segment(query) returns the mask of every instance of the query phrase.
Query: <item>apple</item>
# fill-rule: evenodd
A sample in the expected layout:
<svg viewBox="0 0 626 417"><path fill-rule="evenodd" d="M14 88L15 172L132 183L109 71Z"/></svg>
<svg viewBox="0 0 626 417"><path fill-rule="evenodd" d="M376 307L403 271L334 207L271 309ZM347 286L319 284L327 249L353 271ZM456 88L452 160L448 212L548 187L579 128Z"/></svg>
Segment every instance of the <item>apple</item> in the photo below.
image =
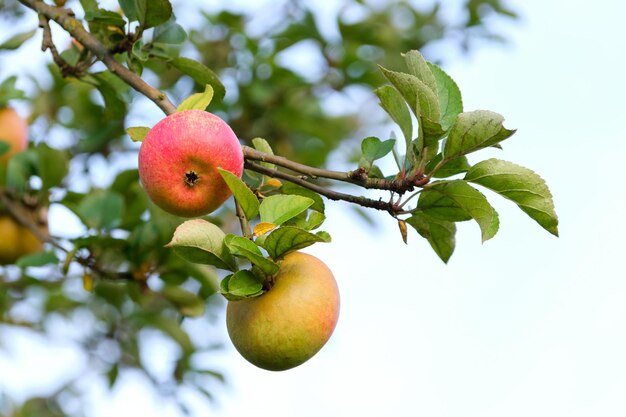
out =
<svg viewBox="0 0 626 417"><path fill-rule="evenodd" d="M263 369L275 371L287 370L302 364L315 355L327 342L335 328L338 319L340 302L338 288L331 270L319 259L311 255L300 252L292 252L284 258L269 290L257 297L228 302L226 320L229 337L240 354L251 363Z"/></svg>
<svg viewBox="0 0 626 417"><path fill-rule="evenodd" d="M140 148L138 161L140 178L147 195L157 206L170 213L183 217L196 217L210 213L222 205L231 194L230 190L217 169L221 168L241 177L243 170L243 152L237 137L228 124L214 114L201 110L185 110L170 115L158 122L148 133L144 139Z"/></svg>
<svg viewBox="0 0 626 417"><path fill-rule="evenodd" d="M28 126L25 120L11 107L0 108L0 141L7 142L10 146L7 152L0 155L0 165L6 164L9 159L15 154L26 149L28 141Z"/></svg>
<svg viewBox="0 0 626 417"><path fill-rule="evenodd" d="M11 217L7 215L0 214L0 245L0 265L14 264L16 260L25 255L35 253L41 250L43 245L41 241L27 228L19 224ZM42 226L42 229L47 231L47 227Z"/></svg>

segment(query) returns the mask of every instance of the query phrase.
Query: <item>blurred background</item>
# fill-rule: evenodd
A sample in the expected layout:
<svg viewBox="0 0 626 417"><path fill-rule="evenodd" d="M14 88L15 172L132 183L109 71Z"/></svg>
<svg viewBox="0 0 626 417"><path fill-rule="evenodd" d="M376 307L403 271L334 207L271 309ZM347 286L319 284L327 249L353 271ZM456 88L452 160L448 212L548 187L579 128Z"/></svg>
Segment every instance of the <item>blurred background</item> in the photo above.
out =
<svg viewBox="0 0 626 417"><path fill-rule="evenodd" d="M446 266L415 232L404 246L394 220L378 213L363 212L340 202L327 202L325 227L334 241L306 249L326 262L338 279L343 307L335 334L320 353L300 367L281 373L266 372L246 363L230 345L224 325L224 301L214 291L218 276L212 271L191 269L162 251L177 221L154 210L134 214L132 200L147 205L138 190L126 186L134 177L137 147L124 133L125 126L152 125L163 116L153 104L115 84L119 96L103 100L92 84L62 78L41 48L39 31L18 49L0 50L0 81L15 75L26 99L11 102L31 123L31 141L64 150L70 160L68 177L50 191L50 232L64 242L99 255L108 269L136 270L159 259L163 269L146 284L155 293L172 284L197 292L207 306L203 316L176 321L177 305L170 300L138 294L133 285L102 282L90 293L83 290L83 269L74 265L64 277L58 265L22 268L0 266L0 416L182 416L187 412L194 416L338 416L346 414L449 417L486 416L623 416L626 412L626 282L621 256L626 228L621 218L626 201L626 146L621 122L626 35L621 19L626 8L618 1L567 2L475 0L442 2L346 1L329 2L290 1L172 2L178 22L189 34L178 52L201 61L219 75L227 90L223 101L211 105L244 141L259 136L269 140L277 153L310 164L348 170L353 167L363 136L389 137L392 127L370 90L384 82L375 65L402 69L401 52L418 48L428 59L440 64L460 86L466 110L489 109L504 115L506 127L519 129L501 150L483 150L480 156L507 159L537 171L551 187L560 221L558 239L546 233L509 202L489 197L502 218L497 237L482 245L477 225L464 222L457 232L457 249ZM143 62L145 80L168 91L176 103L198 89L197 83L157 58ZM118 193L126 207L117 222L95 229L77 205L100 193ZM37 27L35 14L13 1L0 1L0 42ZM54 39L60 49L75 49L66 35L53 27ZM233 226L229 207L214 216L226 227ZM101 7L116 11L116 1L100 1ZM82 14L78 1L66 3ZM104 102L117 106L105 111Z"/></svg>

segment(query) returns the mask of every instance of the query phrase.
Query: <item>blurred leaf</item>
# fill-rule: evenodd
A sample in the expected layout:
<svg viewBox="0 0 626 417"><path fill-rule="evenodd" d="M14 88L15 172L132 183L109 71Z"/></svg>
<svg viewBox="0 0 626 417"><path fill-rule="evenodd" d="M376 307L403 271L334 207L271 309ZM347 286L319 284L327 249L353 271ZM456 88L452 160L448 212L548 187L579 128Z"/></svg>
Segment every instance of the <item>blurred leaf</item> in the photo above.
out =
<svg viewBox="0 0 626 417"><path fill-rule="evenodd" d="M199 110L204 110L208 107L212 100L214 92L213 88L207 84L203 93L197 93L193 94L186 99L178 106L177 110L178 112L186 110L190 110L194 109Z"/></svg>
<svg viewBox="0 0 626 417"><path fill-rule="evenodd" d="M468 171L464 179L483 186L514 202L527 214L549 232L558 237L558 219L554 207L552 196L545 182L541 177L531 170L513 163L496 159L489 159L476 164Z"/></svg>
<svg viewBox="0 0 626 417"><path fill-rule="evenodd" d="M422 212L417 212L405 221L410 225L423 237L427 239L433 249L442 260L447 263L455 248L455 242L456 226L454 222L439 219Z"/></svg>
<svg viewBox="0 0 626 417"><path fill-rule="evenodd" d="M59 259L53 251L47 251L45 252L39 252L31 255L23 256L16 261L16 265L22 268L29 267L39 267L51 264L59 264Z"/></svg>
<svg viewBox="0 0 626 417"><path fill-rule="evenodd" d="M148 127L130 127L126 129L126 131L131 139L135 142L139 142L143 141L145 137L151 129Z"/></svg>
<svg viewBox="0 0 626 417"><path fill-rule="evenodd" d="M257 244L244 237L231 234L228 234L225 239L225 244L233 255L244 257L260 269L267 275L274 275L278 270L279 266L275 263L264 256Z"/></svg>
<svg viewBox="0 0 626 417"><path fill-rule="evenodd" d="M98 190L86 196L78 205L76 211L87 226L97 229L111 229L117 227L121 222L124 209L124 199L119 193L109 190Z"/></svg>
<svg viewBox="0 0 626 417"><path fill-rule="evenodd" d="M509 130L503 127L504 118L500 115L490 111L478 110L459 114L454 124L451 129L445 144L443 152L445 159L451 159L455 157L473 152L486 147L492 146L508 138L515 133L515 130Z"/></svg>
<svg viewBox="0 0 626 417"><path fill-rule="evenodd" d="M37 166L38 173L42 181L42 190L48 190L53 187L60 185L62 181L68 173L69 169L69 157L67 152L51 148L46 143L40 143L35 149L38 161Z"/></svg>
<svg viewBox="0 0 626 417"><path fill-rule="evenodd" d="M197 83L203 86L211 85L215 93L217 99L221 101L225 94L225 88L219 78L211 69L196 61L185 57L179 57L170 61L169 63L180 71L189 76Z"/></svg>
<svg viewBox="0 0 626 417"><path fill-rule="evenodd" d="M235 271L237 269L235 261L230 252L224 243L225 234L220 228L205 220L201 219L195 219L186 221L175 229L173 239L165 246L173 249L176 254L191 262L216 266L217 268Z"/></svg>
<svg viewBox="0 0 626 417"><path fill-rule="evenodd" d="M120 6L130 21L139 21L142 27L146 29L160 25L168 21L172 16L172 6L168 0L119 0Z"/></svg>
<svg viewBox="0 0 626 417"><path fill-rule="evenodd" d="M1 138L0 139L0 156L1 156L7 152L8 152L11 147L11 145L9 142L5 141Z"/></svg>
<svg viewBox="0 0 626 417"><path fill-rule="evenodd" d="M178 24L173 19L169 19L166 23L159 25L154 28L154 32L152 41L155 43L174 44L180 44L184 42L187 37L187 35L183 27Z"/></svg>
<svg viewBox="0 0 626 417"><path fill-rule="evenodd" d="M17 49L22 46L22 44L34 36L37 31L38 30L34 29L27 32L17 34L13 36L4 42L0 44L0 50L13 50Z"/></svg>
<svg viewBox="0 0 626 417"><path fill-rule="evenodd" d="M311 206L314 202L312 199L296 195L275 195L266 198L262 201L259 208L260 216L262 222L271 223L279 225L303 212Z"/></svg>
<svg viewBox="0 0 626 417"><path fill-rule="evenodd" d="M122 17L117 13L103 9L98 9L96 10L87 10L85 13L85 19L89 22L97 21L99 23L109 26L113 26L117 27L124 28L126 23Z"/></svg>
<svg viewBox="0 0 626 417"><path fill-rule="evenodd" d="M26 97L23 91L16 88L17 76L11 76L6 79L0 83L0 108L7 106L10 100L15 99L22 99Z"/></svg>
<svg viewBox="0 0 626 417"><path fill-rule="evenodd" d="M28 149L12 156L8 162L5 181L8 188L13 189L20 193L25 191L30 186L28 182L31 176L36 174L37 160L37 155L35 149Z"/></svg>
<svg viewBox="0 0 626 417"><path fill-rule="evenodd" d="M177 286L173 286L167 285L159 292L173 304L174 304L180 313L186 316L193 317L198 317L203 315L205 306L203 300L195 294Z"/></svg>
<svg viewBox="0 0 626 417"><path fill-rule="evenodd" d="M262 245L274 260L282 259L287 254L304 248L318 242L330 242L330 236L325 233L321 232L314 234L299 228L291 226L283 226L271 232L264 241Z"/></svg>
<svg viewBox="0 0 626 417"><path fill-rule="evenodd" d="M247 185L240 178L228 171L218 168L219 172L243 210L245 215L248 220L255 218L259 213L259 208L260 204L257 198Z"/></svg>

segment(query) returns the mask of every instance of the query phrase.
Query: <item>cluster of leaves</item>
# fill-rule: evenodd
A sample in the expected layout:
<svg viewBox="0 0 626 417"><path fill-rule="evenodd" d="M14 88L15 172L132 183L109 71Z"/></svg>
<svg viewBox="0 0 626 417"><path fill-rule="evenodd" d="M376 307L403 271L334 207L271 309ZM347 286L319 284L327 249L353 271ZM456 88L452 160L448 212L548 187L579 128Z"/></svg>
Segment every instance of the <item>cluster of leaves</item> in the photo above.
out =
<svg viewBox="0 0 626 417"><path fill-rule="evenodd" d="M119 162L136 156L136 145L126 138L126 118L138 102L138 95L112 73L92 65L97 61L94 53L76 41L56 45L67 65L25 69L18 81L27 87L27 95L15 89L16 79L11 77L0 85L0 100L25 100L30 110L32 144L26 152L13 158L0 178L0 193L17 204L25 200L75 219L82 230L61 237L51 236L58 246L47 245L44 252L18 261L18 266L0 269L0 321L54 334L53 317L69 322L87 317L94 323L76 337L90 358L90 369L114 384L126 369L139 369L158 387L172 395L172 387L192 386L210 396L205 378L220 379L221 375L196 363L196 353L212 347L193 337L186 324L205 324L201 333L212 334L208 319L221 298L212 295L221 290L213 267L187 262L173 252L187 253L188 249L166 247L183 221L152 206L139 186L137 171ZM94 0L69 3L91 33L121 64L153 81L155 87L178 99L210 85L215 96L212 106L242 138L266 137L277 153L308 164L323 165L329 153L343 141L354 136L363 123L354 109L346 116L337 116L323 104L328 91L345 91L356 86L379 86L384 80L375 67L377 63L396 68L398 53L443 38L470 38L486 24L481 13L478 19L451 26L437 7L422 12L400 2L390 2L374 7L362 2L348 2L364 12L362 21L349 22L342 15L336 16L340 37L322 36L313 6L302 1L290 2L276 11L276 24L251 34L249 13L228 11L194 13L204 18L196 30L175 19L169 0L119 0L119 10L105 10ZM231 297L253 295L258 289L240 285L249 276L238 264L249 263L255 279L271 272L286 251L314 241L328 241L328 235L316 231L323 221L323 202L317 195L295 185L248 173L245 179L258 196L264 197L255 215L252 201L237 181L229 182L253 228L249 244L229 233L224 233L223 247L230 253L232 277L222 283L221 291ZM139 335L146 329L157 329L180 347L169 378L152 375L141 353ZM312 43L323 58L319 77L313 80L285 64L292 46ZM59 398L80 397L80 377L55 392L53 402L36 399L25 404L23 411L41 416L59 415ZM2 32L0 54L32 46L39 31L33 12L26 14L34 24L25 33ZM228 230L235 218L228 208L202 220ZM26 10L14 0L0 1L0 18L14 17ZM268 153L271 148L261 140L249 143ZM19 314L24 304L37 313L25 317ZM209 258L214 248L201 247L198 252ZM410 22L398 23L397 15L411 16ZM368 154L371 164L384 149ZM471 3L500 4L491 0ZM11 65L0 65L4 72Z"/></svg>
<svg viewBox="0 0 626 417"><path fill-rule="evenodd" d="M410 51L404 55L408 72L395 72L382 67L382 72L391 85L382 86L375 91L382 107L398 125L404 137L406 153L403 158L394 149L395 139L383 141L377 138L366 138L362 143L363 155L359 164L371 177L382 175L373 163L393 150L399 173L389 178L438 179L428 183L402 203L403 208L413 196L420 195L414 208L401 210L410 216L404 220L426 239L444 262L448 261L455 247L456 222L475 220L480 228L483 242L493 237L499 229L498 214L481 192L470 184L477 184L512 201L548 232L558 236L558 222L550 192L543 179L531 170L507 161L492 158L471 165L466 155L488 147L500 147L500 143L515 132L503 126L504 117L496 113L483 110L464 112L460 90L454 81L438 66L425 60L418 51ZM414 119L418 126L414 130Z"/></svg>

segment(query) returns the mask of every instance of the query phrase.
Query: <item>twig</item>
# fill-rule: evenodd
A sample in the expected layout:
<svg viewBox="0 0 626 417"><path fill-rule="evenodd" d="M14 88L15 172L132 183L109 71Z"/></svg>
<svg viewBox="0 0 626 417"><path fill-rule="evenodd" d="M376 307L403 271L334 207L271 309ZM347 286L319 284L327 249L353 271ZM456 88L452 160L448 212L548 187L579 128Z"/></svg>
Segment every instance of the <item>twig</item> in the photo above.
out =
<svg viewBox="0 0 626 417"><path fill-rule="evenodd" d="M166 94L151 86L136 74L117 61L111 52L100 42L84 28L80 21L75 18L72 10L59 7L53 7L39 0L19 0L22 4L48 19L53 20L69 33L86 48L92 52L97 58L105 64L110 71L116 75L133 88L151 100L167 114L171 114L175 112L176 108L169 99Z"/></svg>
<svg viewBox="0 0 626 417"><path fill-rule="evenodd" d="M235 199L236 214L239 220L241 228L243 234L246 238L251 239L253 235L252 234L248 220L240 203Z"/></svg>

